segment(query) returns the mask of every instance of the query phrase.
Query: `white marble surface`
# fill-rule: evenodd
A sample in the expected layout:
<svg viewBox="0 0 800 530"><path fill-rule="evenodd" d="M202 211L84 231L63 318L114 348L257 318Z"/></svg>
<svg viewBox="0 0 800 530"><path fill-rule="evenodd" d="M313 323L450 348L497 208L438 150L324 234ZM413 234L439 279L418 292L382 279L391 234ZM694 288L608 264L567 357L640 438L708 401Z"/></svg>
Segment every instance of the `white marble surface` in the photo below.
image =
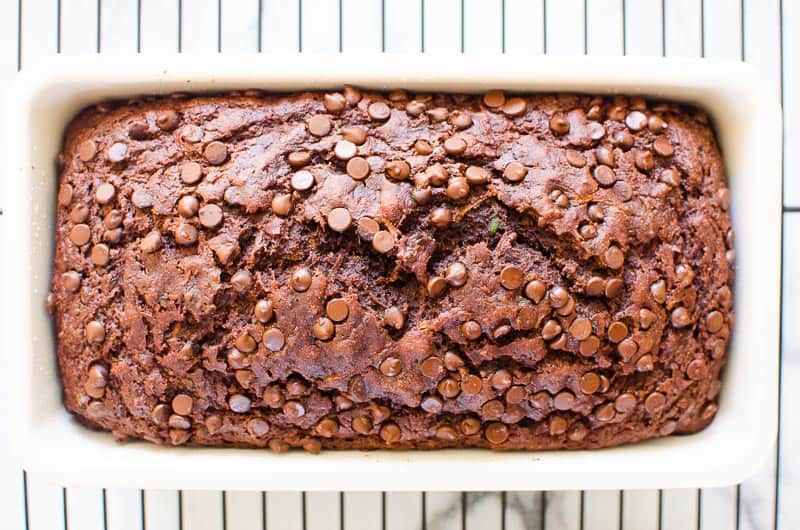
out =
<svg viewBox="0 0 800 530"><path fill-rule="evenodd" d="M785 204L790 211L800 208L800 66L800 2L793 0L355 0L20 0L0 1L0 78L7 78L21 64L28 65L53 54L160 52L331 51L436 52L554 54L707 56L745 59L760 66L765 77L774 81L774 98L782 98L785 111ZM1 528L47 530L64 528L124 530L287 529L478 529L539 530L618 529L800 529L800 424L786 404L800 401L800 317L800 211L785 212L782 375L780 448L756 476L737 487L701 490L471 493L449 492L373 493L184 492L147 490L63 489L24 475L13 463L0 456L0 509L4 518ZM0 455L6 451L0 435Z"/></svg>

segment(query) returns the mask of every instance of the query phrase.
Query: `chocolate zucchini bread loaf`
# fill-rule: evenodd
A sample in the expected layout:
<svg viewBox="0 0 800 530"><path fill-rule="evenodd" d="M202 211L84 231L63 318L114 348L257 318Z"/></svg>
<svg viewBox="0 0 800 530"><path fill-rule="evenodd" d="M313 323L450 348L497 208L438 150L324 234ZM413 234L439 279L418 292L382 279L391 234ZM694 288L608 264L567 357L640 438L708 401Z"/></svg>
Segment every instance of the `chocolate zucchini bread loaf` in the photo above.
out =
<svg viewBox="0 0 800 530"><path fill-rule="evenodd" d="M720 153L706 116L694 108L639 98L562 95L518 96L495 91L479 95L375 93L349 87L339 92L278 95L250 91L217 96L178 95L97 105L82 112L68 128L62 153L50 309L54 317L65 407L87 426L157 443L286 449L487 447L499 449L597 448L701 429L713 419L732 316L733 249L726 179Z"/></svg>

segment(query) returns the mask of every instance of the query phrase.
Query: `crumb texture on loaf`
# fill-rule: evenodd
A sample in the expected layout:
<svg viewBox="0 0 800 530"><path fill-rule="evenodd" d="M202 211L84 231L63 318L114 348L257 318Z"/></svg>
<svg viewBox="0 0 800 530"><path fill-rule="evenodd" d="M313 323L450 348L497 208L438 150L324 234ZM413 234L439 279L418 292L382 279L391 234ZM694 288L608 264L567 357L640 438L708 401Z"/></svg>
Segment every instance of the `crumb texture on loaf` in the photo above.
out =
<svg viewBox="0 0 800 530"><path fill-rule="evenodd" d="M728 188L720 153L706 115L694 108L636 97L597 97L565 94L521 96L494 91L479 95L376 93L348 87L339 92L275 94L248 91L216 96L177 95L95 105L81 113L69 126L61 155L55 253L49 307L54 317L65 407L88 426L158 443L288 449L489 447L499 449L597 448L703 429L715 416L720 374L732 325L733 237L728 209Z"/></svg>

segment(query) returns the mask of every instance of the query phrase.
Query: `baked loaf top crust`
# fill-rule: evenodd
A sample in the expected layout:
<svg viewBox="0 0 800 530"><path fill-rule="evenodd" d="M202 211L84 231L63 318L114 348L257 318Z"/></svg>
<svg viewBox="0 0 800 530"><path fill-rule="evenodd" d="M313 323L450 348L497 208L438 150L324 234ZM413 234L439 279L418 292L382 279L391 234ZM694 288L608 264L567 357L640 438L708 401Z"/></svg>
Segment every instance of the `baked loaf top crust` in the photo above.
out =
<svg viewBox="0 0 800 530"><path fill-rule="evenodd" d="M268 447L272 449L493 447L498 449L595 448L701 429L712 420L731 326L733 255L726 180L720 153L705 114L694 108L633 97L594 97L582 95L413 95L400 91L384 94L348 88L340 92L278 95L250 91L219 96L179 95L97 105L82 112L68 128L62 154L50 309L55 319L65 407L89 426L158 443Z"/></svg>

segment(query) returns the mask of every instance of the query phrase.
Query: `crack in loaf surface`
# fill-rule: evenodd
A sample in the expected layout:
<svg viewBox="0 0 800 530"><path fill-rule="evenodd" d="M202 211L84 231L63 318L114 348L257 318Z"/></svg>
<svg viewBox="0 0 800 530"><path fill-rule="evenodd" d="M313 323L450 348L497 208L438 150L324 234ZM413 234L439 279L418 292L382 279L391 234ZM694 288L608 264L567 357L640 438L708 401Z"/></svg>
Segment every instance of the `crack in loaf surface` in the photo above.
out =
<svg viewBox="0 0 800 530"><path fill-rule="evenodd" d="M65 407L88 426L158 443L290 449L491 447L498 450L605 447L704 428L714 418L725 352L733 320L731 293L734 257L726 180L719 150L706 116L698 109L635 97L598 97L568 94L519 96L492 91L480 96L365 92L349 87L334 93L271 94L252 91L210 96L181 94L98 104L81 112L68 128L61 156L55 255L49 306L55 319Z"/></svg>

